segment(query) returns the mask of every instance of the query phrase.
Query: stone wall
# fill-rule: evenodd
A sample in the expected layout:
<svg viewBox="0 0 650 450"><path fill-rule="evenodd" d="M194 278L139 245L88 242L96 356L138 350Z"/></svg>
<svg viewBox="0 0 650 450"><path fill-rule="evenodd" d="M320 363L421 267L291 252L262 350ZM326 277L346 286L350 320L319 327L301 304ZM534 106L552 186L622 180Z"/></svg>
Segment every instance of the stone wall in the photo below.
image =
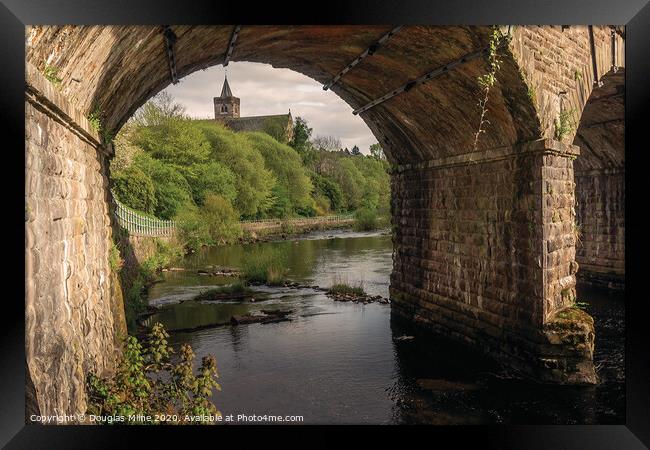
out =
<svg viewBox="0 0 650 450"><path fill-rule="evenodd" d="M593 283L606 285L612 287L620 287L624 286L625 260L625 170L608 169L610 170L595 170L576 173L577 221L579 225L582 238L576 249L580 270L578 274L580 278Z"/></svg>
<svg viewBox="0 0 650 450"><path fill-rule="evenodd" d="M101 374L114 370L117 336L124 332L123 309L115 276L111 272L107 258L111 239L111 224L106 197L108 193L107 154L102 151L96 135L90 128L80 129L84 123L79 115L74 121L75 109L55 92L50 84L28 66L27 80L25 169L26 297L25 301L26 341L26 359L39 410L44 414L72 414L85 412L85 374L91 371Z"/></svg>
<svg viewBox="0 0 650 450"><path fill-rule="evenodd" d="M589 27L585 25L557 26L515 26L511 48L528 88L528 95L535 105L544 137L555 138L555 122L561 111L570 111L573 120L577 125L584 107L594 89L595 80L590 43ZM612 60L612 28L605 26L593 26L593 35L598 79L612 71L613 66L625 67L625 41L621 35L614 32L616 49ZM572 142L576 129L565 137L566 142Z"/></svg>
<svg viewBox="0 0 650 450"><path fill-rule="evenodd" d="M572 348L558 342L550 344L544 330L575 301L574 222L574 189L572 163L577 149L554 141L541 141L530 144L433 161L423 166L402 166L392 175L394 244L394 268L391 277L391 295L394 312L455 338L479 347L527 373L545 381L594 383L595 375L591 362L593 347L593 329L586 317L580 316L583 342L592 342L577 356Z"/></svg>

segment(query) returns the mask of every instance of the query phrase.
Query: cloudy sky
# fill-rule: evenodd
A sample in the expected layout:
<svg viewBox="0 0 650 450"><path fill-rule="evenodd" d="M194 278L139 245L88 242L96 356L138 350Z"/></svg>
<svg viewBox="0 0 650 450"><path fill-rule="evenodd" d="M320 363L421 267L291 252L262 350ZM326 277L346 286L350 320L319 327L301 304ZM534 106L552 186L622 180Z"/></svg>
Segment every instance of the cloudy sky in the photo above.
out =
<svg viewBox="0 0 650 450"><path fill-rule="evenodd" d="M352 114L352 109L332 91L324 91L320 84L308 77L288 69L277 69L265 64L245 62L231 62L227 68L228 79L233 95L240 98L241 116L249 116L287 113L290 109L294 119L298 116L305 118L313 129L313 136L334 136L339 138L343 146L350 149L357 144L363 153L368 153L369 146L377 141L361 118ZM165 89L177 102L184 105L188 114L196 118L214 118L212 98L220 95L224 77L224 67L220 65L197 71L180 80L177 85L171 85Z"/></svg>

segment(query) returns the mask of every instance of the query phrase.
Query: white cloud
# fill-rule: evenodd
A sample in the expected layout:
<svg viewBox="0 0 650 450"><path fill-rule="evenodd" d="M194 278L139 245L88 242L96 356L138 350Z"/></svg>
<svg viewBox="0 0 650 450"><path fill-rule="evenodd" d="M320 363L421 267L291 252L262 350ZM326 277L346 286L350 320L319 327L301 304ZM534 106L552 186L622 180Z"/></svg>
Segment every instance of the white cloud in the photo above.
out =
<svg viewBox="0 0 650 450"><path fill-rule="evenodd" d="M231 62L227 68L228 80L234 95L241 99L241 116L248 116L287 113L290 109L294 118L300 116L307 120L313 130L313 136L322 135L331 135L339 138L343 146L351 149L356 144L364 153L368 153L368 147L377 141L361 118L352 114L352 108L330 90L324 91L320 84L306 76L287 69L277 69L265 64L246 62ZM220 95L224 77L224 66L216 66L195 72L182 79L177 85L171 85L165 89L177 102L183 105L190 116L198 118L214 117L212 98Z"/></svg>

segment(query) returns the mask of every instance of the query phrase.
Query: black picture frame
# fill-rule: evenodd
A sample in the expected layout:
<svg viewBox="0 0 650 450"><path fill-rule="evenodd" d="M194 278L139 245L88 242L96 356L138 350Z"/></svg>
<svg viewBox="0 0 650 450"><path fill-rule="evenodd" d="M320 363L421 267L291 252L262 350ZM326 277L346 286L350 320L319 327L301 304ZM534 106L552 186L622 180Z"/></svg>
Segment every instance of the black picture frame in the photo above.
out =
<svg viewBox="0 0 650 450"><path fill-rule="evenodd" d="M418 434L426 434L424 442L434 443L443 438L452 438L456 448L471 443L477 448L527 448L632 449L650 447L650 351L647 346L650 329L647 325L647 300L641 284L645 267L643 238L648 224L642 217L646 214L643 157L647 150L648 106L650 102L650 5L646 0L614 1L527 0L516 2L505 0L486 2L466 0L433 4L422 0L359 2L328 1L317 3L268 2L257 4L242 2L150 0L132 1L63 0L54 2L17 0L3 0L0 4L0 116L6 130L3 136L5 163L3 177L6 228L5 243L12 250L4 260L17 276L7 276L5 283L13 286L4 295L4 330L0 355L1 380L0 443L8 448L94 448L115 447L126 439L125 434L143 433L151 446L157 438L166 441L181 431L152 427L91 427L25 425L24 408L25 375L24 332L24 305L20 300L24 286L18 282L23 267L24 249L17 237L24 233L21 197L15 194L22 179L20 148L24 148L25 24L326 24L420 24L443 25L468 24L615 24L626 25L626 243L626 376L626 425L578 426L539 426L417 427ZM250 436L250 427L217 427L215 431L190 427L190 435L210 433L214 444L219 445L221 438L242 431ZM396 427L372 428L377 436L394 431ZM264 438L270 428L252 427ZM323 438L336 440L335 435L325 432ZM417 445L411 436L406 444ZM298 428L292 427L284 432L297 432Z"/></svg>

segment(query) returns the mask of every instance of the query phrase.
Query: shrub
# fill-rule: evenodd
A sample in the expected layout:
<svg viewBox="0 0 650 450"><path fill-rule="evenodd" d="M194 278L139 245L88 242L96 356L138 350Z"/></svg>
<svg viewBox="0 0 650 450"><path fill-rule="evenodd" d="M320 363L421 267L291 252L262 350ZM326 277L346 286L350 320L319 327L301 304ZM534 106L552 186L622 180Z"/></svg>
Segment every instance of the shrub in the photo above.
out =
<svg viewBox="0 0 650 450"><path fill-rule="evenodd" d="M276 248L267 247L260 250L262 251L245 254L242 266L242 278L248 282L254 282L265 283L269 285L279 285L286 281L286 273L287 275L286 262L287 258L286 253Z"/></svg>
<svg viewBox="0 0 650 450"><path fill-rule="evenodd" d="M175 216L178 210L185 204L192 201L192 195L190 187L186 179L178 168L174 166L155 159L147 154L143 154L136 157L134 166L136 166L149 176L152 181L155 190L156 204L154 211L155 216L164 220L168 220Z"/></svg>
<svg viewBox="0 0 650 450"><path fill-rule="evenodd" d="M244 133L252 147L258 151L263 156L266 168L270 170L288 200L289 208L289 214L303 208L310 206L312 202L310 194L313 189L312 183L297 151L266 134L258 132Z"/></svg>
<svg viewBox="0 0 650 450"><path fill-rule="evenodd" d="M253 217L257 214L261 214L267 211L271 205L271 190L275 184L275 179L272 172L266 168L264 159L258 150L253 147L245 135L234 132L212 121L208 122L198 122L197 126L201 129L212 148L212 155L215 160L227 167L232 168L236 181L235 185L237 193L234 205L241 214L247 217Z"/></svg>
<svg viewBox="0 0 650 450"><path fill-rule="evenodd" d="M376 230L379 225L378 216L375 210L368 209L363 208L355 212L355 221L353 226L356 231L369 231Z"/></svg>
<svg viewBox="0 0 650 450"><path fill-rule="evenodd" d="M178 362L171 362L171 355L175 352L168 344L168 334L160 323L156 323L149 333L143 346L134 336L127 337L116 372L112 377L100 378L93 373L88 374L86 381L86 390L88 398L88 405L86 413L101 416L125 416L127 423L136 424L161 423L155 419L151 422L144 422L128 416L136 415L156 417L162 415L171 419L163 423L172 424L196 423L185 416L216 416L221 414L210 399L214 388L220 390L215 358L211 355L204 356L196 374L193 368L194 354L190 345L184 343L180 349ZM215 423L205 419L199 423Z"/></svg>
<svg viewBox="0 0 650 450"><path fill-rule="evenodd" d="M130 288L128 289L125 300L125 316L127 324L127 328L129 332L134 332L136 328L136 319L139 314L146 309L147 304L146 297L148 281L147 275L143 272L139 272L133 281Z"/></svg>
<svg viewBox="0 0 650 450"><path fill-rule="evenodd" d="M146 277L151 280L156 272L168 267L174 262L179 260L183 256L183 252L181 246L175 242L169 242L156 238L155 243L156 248L154 254L145 260L142 264L142 269Z"/></svg>
<svg viewBox="0 0 650 450"><path fill-rule="evenodd" d="M329 208L333 211L339 211L343 209L344 203L343 193L339 185L333 180L321 175L313 171L310 175L315 189L314 191L317 195L325 197L329 200Z"/></svg>
<svg viewBox="0 0 650 450"><path fill-rule="evenodd" d="M111 246L109 250L109 265L112 271L116 273L121 269L123 265L123 261L120 254L119 250L113 241L111 242Z"/></svg>
<svg viewBox="0 0 650 450"><path fill-rule="evenodd" d="M157 203L154 184L150 177L143 172L140 168L134 166L130 166L123 170L116 172L113 176L113 192L121 202L127 206L136 210L151 214L154 213Z"/></svg>
<svg viewBox="0 0 650 450"><path fill-rule="evenodd" d="M239 215L230 202L218 195L211 194L207 194L203 207L201 211L201 216L207 226L210 239L213 244L223 244L231 242L240 237L242 234L241 226L239 222Z"/></svg>
<svg viewBox="0 0 650 450"><path fill-rule="evenodd" d="M176 227L179 239L188 252L193 252L198 251L203 245L210 245L212 242L208 225L204 221L201 215L196 207L186 205L176 216Z"/></svg>

